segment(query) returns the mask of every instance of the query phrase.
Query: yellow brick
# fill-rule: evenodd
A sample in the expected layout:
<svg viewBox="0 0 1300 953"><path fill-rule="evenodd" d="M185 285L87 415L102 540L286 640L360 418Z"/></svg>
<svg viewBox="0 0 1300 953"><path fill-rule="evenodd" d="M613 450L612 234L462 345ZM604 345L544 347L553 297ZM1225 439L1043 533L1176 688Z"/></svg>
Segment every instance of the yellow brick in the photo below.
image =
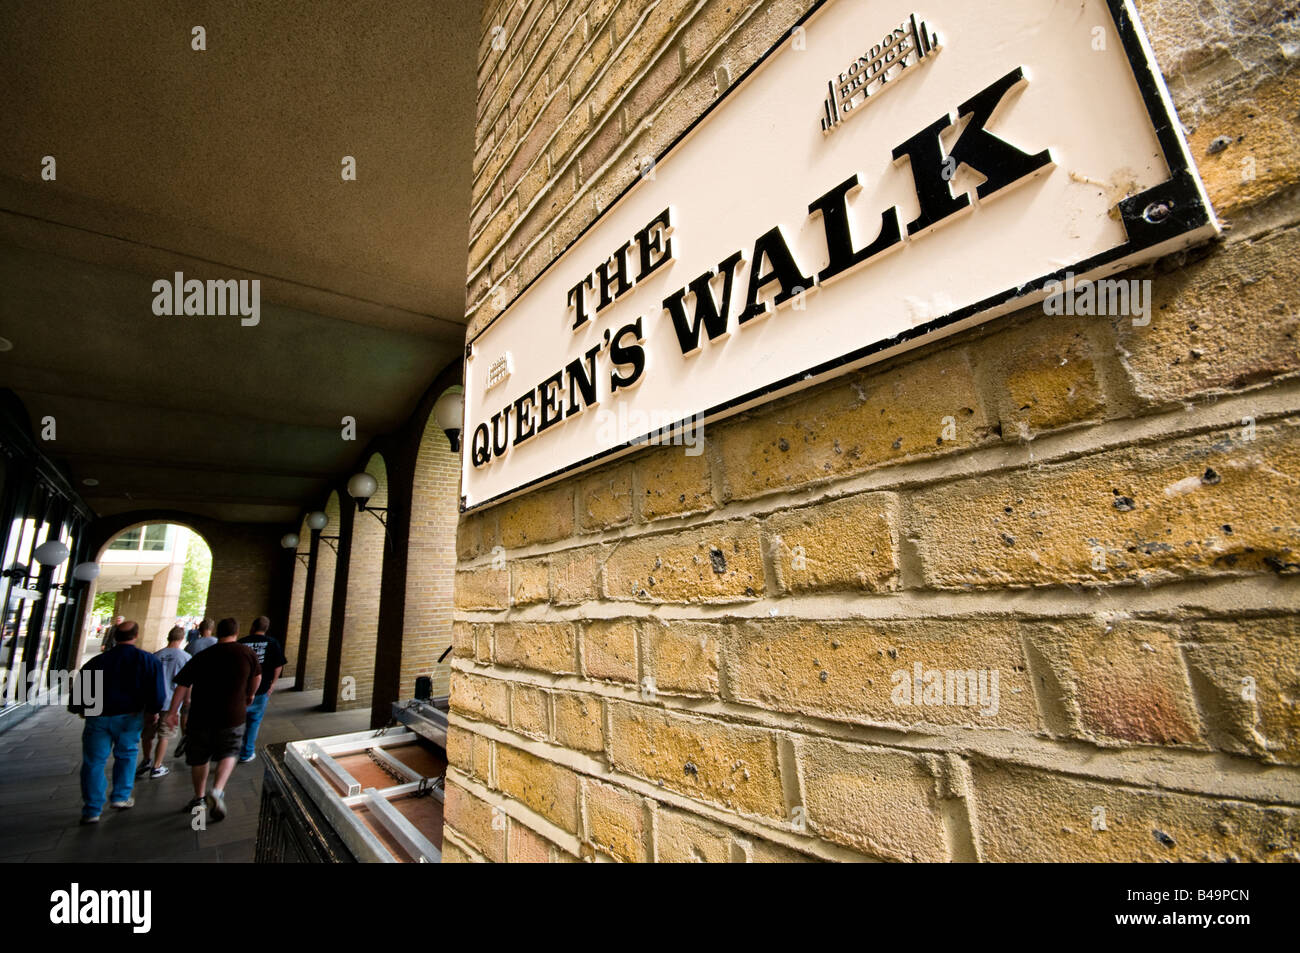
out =
<svg viewBox="0 0 1300 953"><path fill-rule="evenodd" d="M579 526L585 530L600 530L624 525L632 520L632 494L631 471L627 465L601 471L581 483L577 489L578 498Z"/></svg>
<svg viewBox="0 0 1300 953"><path fill-rule="evenodd" d="M769 518L766 522L770 551L773 555L779 589L785 592L854 589L870 591L888 591L898 588L897 529L897 501L893 493L870 493L794 510Z"/></svg>
<svg viewBox="0 0 1300 953"><path fill-rule="evenodd" d="M1013 439L1028 437L1040 431L1101 416L1107 405L1089 337L1088 319L1073 320L1057 316L1044 316L1037 305L1029 314L1038 314L1037 320L1027 320L981 343L974 359L983 371L985 379L995 382L998 409L1004 438Z"/></svg>
<svg viewBox="0 0 1300 953"><path fill-rule="evenodd" d="M471 623L460 621L455 621L452 628L453 653L456 657L473 658L475 654L475 626Z"/></svg>
<svg viewBox="0 0 1300 953"><path fill-rule="evenodd" d="M781 845L762 840L753 840L748 843L750 861L756 863L805 863L814 862L818 859Z"/></svg>
<svg viewBox="0 0 1300 953"><path fill-rule="evenodd" d="M471 863L475 862L473 857L464 851L450 840L444 840L441 852L441 859L442 863Z"/></svg>
<svg viewBox="0 0 1300 953"><path fill-rule="evenodd" d="M1193 642L1185 647L1187 661L1203 694L1202 708L1210 719L1209 736L1215 745L1229 751L1248 754L1272 762L1300 764L1300 618L1292 617L1199 622L1191 628Z"/></svg>
<svg viewBox="0 0 1300 953"><path fill-rule="evenodd" d="M727 863L731 861L731 839L729 830L716 824L673 809L660 807L656 813L655 860L661 863Z"/></svg>
<svg viewBox="0 0 1300 953"><path fill-rule="evenodd" d="M710 510L716 506L712 492L712 481L708 456L704 452L704 435L698 431L693 435L694 447L670 445L650 449L640 454L634 463L634 490L640 519L646 521Z"/></svg>
<svg viewBox="0 0 1300 953"><path fill-rule="evenodd" d="M638 675L636 641L636 623L629 619L591 620L584 624L582 633L583 647L582 651L585 675L590 678L624 682L636 682Z"/></svg>
<svg viewBox="0 0 1300 953"><path fill-rule="evenodd" d="M511 592L514 605L519 606L543 602L548 599L548 567L545 559L516 560L510 566Z"/></svg>
<svg viewBox="0 0 1300 953"><path fill-rule="evenodd" d="M1029 642L1045 661L1053 683L1045 688L1046 693L1064 698L1072 733L1099 743L1127 742L1140 744L1185 745L1200 742L1199 721L1175 631L1155 623L1092 618L1064 620L1048 624L1026 625Z"/></svg>
<svg viewBox="0 0 1300 953"><path fill-rule="evenodd" d="M601 568L610 548L602 546L592 546L576 549L567 550L553 554L550 561L551 569L551 601L558 605L569 605L599 598L599 579Z"/></svg>
<svg viewBox="0 0 1300 953"><path fill-rule="evenodd" d="M472 771L468 771L471 775L485 785L489 785L492 774L492 758L493 740L475 732L472 736Z"/></svg>
<svg viewBox="0 0 1300 953"><path fill-rule="evenodd" d="M549 719L547 693L542 689L532 686L516 684L511 687L511 727L518 732L542 739L547 736Z"/></svg>
<svg viewBox="0 0 1300 953"><path fill-rule="evenodd" d="M1130 320L1118 321L1119 339L1136 391L1153 403L1165 403L1213 390L1241 388L1300 370L1300 255L1300 228L1292 228L1225 246L1205 258L1153 279L1150 325L1134 328Z"/></svg>
<svg viewBox="0 0 1300 953"><path fill-rule="evenodd" d="M455 606L461 609L492 609L507 608L509 604L509 573L489 568L477 569L457 571L455 579Z"/></svg>
<svg viewBox="0 0 1300 953"><path fill-rule="evenodd" d="M643 631L646 674L654 679L655 692L716 695L718 691L719 647L725 627L712 623L675 620L670 623L648 622Z"/></svg>
<svg viewBox="0 0 1300 953"><path fill-rule="evenodd" d="M507 856L510 863L550 863L551 844L526 826L511 818L508 825Z"/></svg>
<svg viewBox="0 0 1300 953"><path fill-rule="evenodd" d="M1291 572L1300 560L1300 520L1297 515L1300 450L1296 426L1259 427L1255 440L1246 440L1239 428L1160 445L1113 451L1074 461L952 483L917 495L912 503L913 525L927 583L939 587L1034 585L1143 579L1149 581L1220 573Z"/></svg>
<svg viewBox="0 0 1300 953"><path fill-rule="evenodd" d="M742 813L784 818L784 804L774 734L761 729L671 713L622 702L608 702L612 729L609 741L611 763L621 771L653 781L679 793L721 805Z"/></svg>
<svg viewBox="0 0 1300 953"><path fill-rule="evenodd" d="M583 777L582 786L588 841L598 850L624 862L643 862L647 853L644 844L644 813L640 797L626 789Z"/></svg>
<svg viewBox="0 0 1300 953"><path fill-rule="evenodd" d="M554 739L556 744L580 751L603 751L603 702L595 696L563 693L557 693L554 697Z"/></svg>
<svg viewBox="0 0 1300 953"><path fill-rule="evenodd" d="M570 622L551 623L504 623L494 626L494 660L499 664L545 671L555 674L575 673L575 630Z"/></svg>
<svg viewBox="0 0 1300 953"><path fill-rule="evenodd" d="M453 671L451 680L450 709L472 717L492 721L504 726L508 724L509 704L507 683L497 680L461 672Z"/></svg>
<svg viewBox="0 0 1300 953"><path fill-rule="evenodd" d="M497 786L500 791L524 804L538 814L570 833L578 833L578 779L572 770L537 757L521 750L500 743L497 748Z"/></svg>
<svg viewBox="0 0 1300 953"><path fill-rule="evenodd" d="M447 824L454 829L488 859L494 862L505 862L506 817L489 804L449 779L445 786L444 816Z"/></svg>
<svg viewBox="0 0 1300 953"><path fill-rule="evenodd" d="M891 461L965 449L990 439L992 423L980 403L974 379L964 352L951 349L890 371L867 372L829 383L806 398L727 423L711 431L709 440L716 441L724 478L724 500L748 498L767 492L861 472ZM948 442L942 438L946 417L952 417L957 439Z"/></svg>
<svg viewBox="0 0 1300 953"><path fill-rule="evenodd" d="M930 862L947 860L943 827L938 804L935 780L921 758L896 750L865 747L824 740L801 739L798 746L809 830L828 840L877 858Z"/></svg>
<svg viewBox="0 0 1300 953"><path fill-rule="evenodd" d="M955 620L925 620L827 622L823 621L768 620L738 625L726 648L728 695L738 701L763 708L862 724L896 725L935 724L1034 730L1040 726L1016 622L1001 619ZM915 664L920 662L923 674L930 670L962 672L973 670L987 672L984 683L991 697L992 670L998 671L996 712L993 705L920 704L899 692L895 703L895 688L905 681L914 684Z"/></svg>
<svg viewBox="0 0 1300 953"><path fill-rule="evenodd" d="M984 859L996 862L1151 862L1300 861L1300 812L1293 808L1274 807L1129 788L997 763L979 761L972 763L977 809L977 823ZM1096 809L1104 809L1105 830L1093 830L1093 824L1103 816Z"/></svg>
<svg viewBox="0 0 1300 953"><path fill-rule="evenodd" d="M573 485L568 483L552 489L533 492L502 505L499 517L499 527L502 543L507 549L538 543L550 542L571 535L574 527L574 508Z"/></svg>
<svg viewBox="0 0 1300 953"><path fill-rule="evenodd" d="M762 555L757 527L751 522L731 521L685 532L635 538L615 546L605 563L603 584L606 597L647 602L729 602L755 597L764 591Z"/></svg>
<svg viewBox="0 0 1300 953"><path fill-rule="evenodd" d="M448 763L468 773L472 771L473 755L473 734L466 729L455 725L449 725L447 731L446 752Z"/></svg>
<svg viewBox="0 0 1300 953"><path fill-rule="evenodd" d="M1214 207L1222 216L1231 216L1300 182L1300 135L1294 119L1300 110L1300 81L1293 67L1286 72L1260 85L1244 97L1236 97L1225 109L1201 121L1189 138L1189 144ZM1209 143L1222 137L1230 141L1226 149L1209 155Z"/></svg>

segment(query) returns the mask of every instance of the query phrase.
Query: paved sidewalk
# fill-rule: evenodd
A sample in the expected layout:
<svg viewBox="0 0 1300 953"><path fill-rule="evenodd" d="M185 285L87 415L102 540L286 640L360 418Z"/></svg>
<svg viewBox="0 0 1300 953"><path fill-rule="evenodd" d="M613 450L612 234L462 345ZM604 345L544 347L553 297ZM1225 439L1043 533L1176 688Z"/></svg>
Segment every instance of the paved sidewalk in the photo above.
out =
<svg viewBox="0 0 1300 953"><path fill-rule="evenodd" d="M229 814L223 822L209 823L206 831L192 831L185 806L193 795L188 768L170 745L165 762L172 772L162 779L138 778L134 789L135 807L122 812L106 807L99 825L79 826L81 803L79 782L82 720L59 708L48 708L37 713L0 735L0 862L252 862L263 773L263 758L236 767L225 792ZM321 692L276 691L259 733L258 745L364 730L368 725L369 709L332 713L320 712Z"/></svg>

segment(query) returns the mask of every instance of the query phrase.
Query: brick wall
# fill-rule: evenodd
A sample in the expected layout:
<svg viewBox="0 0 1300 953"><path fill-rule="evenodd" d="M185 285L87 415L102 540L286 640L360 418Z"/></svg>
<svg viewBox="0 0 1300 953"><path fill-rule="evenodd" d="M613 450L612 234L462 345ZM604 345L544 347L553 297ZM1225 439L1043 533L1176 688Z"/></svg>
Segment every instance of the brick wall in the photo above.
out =
<svg viewBox="0 0 1300 953"><path fill-rule="evenodd" d="M338 546L347 540L328 541L321 539L317 548L315 576L309 627L306 660L302 690L320 689L324 679L332 614L337 552L331 545ZM323 511L329 520L321 536L340 536L340 505L338 493L332 492Z"/></svg>
<svg viewBox="0 0 1300 953"><path fill-rule="evenodd" d="M310 530L304 520L298 532L299 541L296 553L303 557L295 556L292 571L292 580L288 606L288 614L284 631L284 645L286 657L289 661L283 674L285 678L292 678L295 670L303 619L308 571L307 558L310 554Z"/></svg>
<svg viewBox="0 0 1300 953"><path fill-rule="evenodd" d="M463 519L459 527L445 859L660 860L1295 860L1300 821L1299 514L1300 349L1296 347L1300 216L1294 28L1279 2L1207 5L1188 0L1138 2L1225 231L1225 239L1133 274L1155 282L1151 324L1137 329L1123 319L1061 320L1031 309L710 427L702 456L657 447ZM718 66L737 77L803 14L809 3L734 0L489 0L484 12L468 290L471 335L554 257L718 94ZM926 670L998 672L998 710L899 703L915 664Z"/></svg>
<svg viewBox="0 0 1300 953"><path fill-rule="evenodd" d="M375 516L358 512L353 516L352 530L345 542L350 548L350 554L339 668L339 685L336 706L338 710L370 706L374 688L375 657L385 550L385 528ZM378 507L388 507L388 476L383 458L375 453L363 469L377 479L377 489L368 504Z"/></svg>
<svg viewBox="0 0 1300 953"><path fill-rule="evenodd" d="M452 599L459 489L458 457L451 452L447 436L430 416L425 426L416 460L413 484L408 549L405 624L402 636L400 698L411 697L416 676L432 675L434 695L448 695L450 666L445 662L440 665L437 660L452 641Z"/></svg>

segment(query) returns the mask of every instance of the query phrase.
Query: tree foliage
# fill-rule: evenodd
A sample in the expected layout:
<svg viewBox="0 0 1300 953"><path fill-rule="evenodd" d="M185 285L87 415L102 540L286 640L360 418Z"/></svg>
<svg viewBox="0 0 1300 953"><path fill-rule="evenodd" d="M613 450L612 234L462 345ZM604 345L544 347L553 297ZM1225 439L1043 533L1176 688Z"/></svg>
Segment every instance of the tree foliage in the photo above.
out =
<svg viewBox="0 0 1300 953"><path fill-rule="evenodd" d="M211 567L211 552L203 539L197 535L190 535L176 611L178 616L204 616L206 607Z"/></svg>

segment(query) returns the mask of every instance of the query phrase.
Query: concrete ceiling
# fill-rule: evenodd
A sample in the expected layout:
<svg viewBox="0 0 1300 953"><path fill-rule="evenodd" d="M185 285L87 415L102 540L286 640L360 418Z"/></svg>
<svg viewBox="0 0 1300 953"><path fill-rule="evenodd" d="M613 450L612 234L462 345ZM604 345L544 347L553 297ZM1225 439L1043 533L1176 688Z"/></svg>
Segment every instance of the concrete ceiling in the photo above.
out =
<svg viewBox="0 0 1300 953"><path fill-rule="evenodd" d="M402 423L438 372L461 355L480 3L440 0L266 2L15 0L0 6L0 72L7 86L0 126L0 334L14 345L0 356L0 384L18 393L38 434L44 417L55 417L58 438L45 447L101 516L153 506L233 520L290 521L335 477L351 469L365 441ZM153 283L177 272L189 279L259 279L261 322L245 328L237 316L155 316ZM341 439L343 416L356 418L357 442ZM341 179L343 156L356 160L356 182ZM193 27L205 27L207 51L192 50ZM44 156L56 160L56 180L41 180Z"/></svg>

